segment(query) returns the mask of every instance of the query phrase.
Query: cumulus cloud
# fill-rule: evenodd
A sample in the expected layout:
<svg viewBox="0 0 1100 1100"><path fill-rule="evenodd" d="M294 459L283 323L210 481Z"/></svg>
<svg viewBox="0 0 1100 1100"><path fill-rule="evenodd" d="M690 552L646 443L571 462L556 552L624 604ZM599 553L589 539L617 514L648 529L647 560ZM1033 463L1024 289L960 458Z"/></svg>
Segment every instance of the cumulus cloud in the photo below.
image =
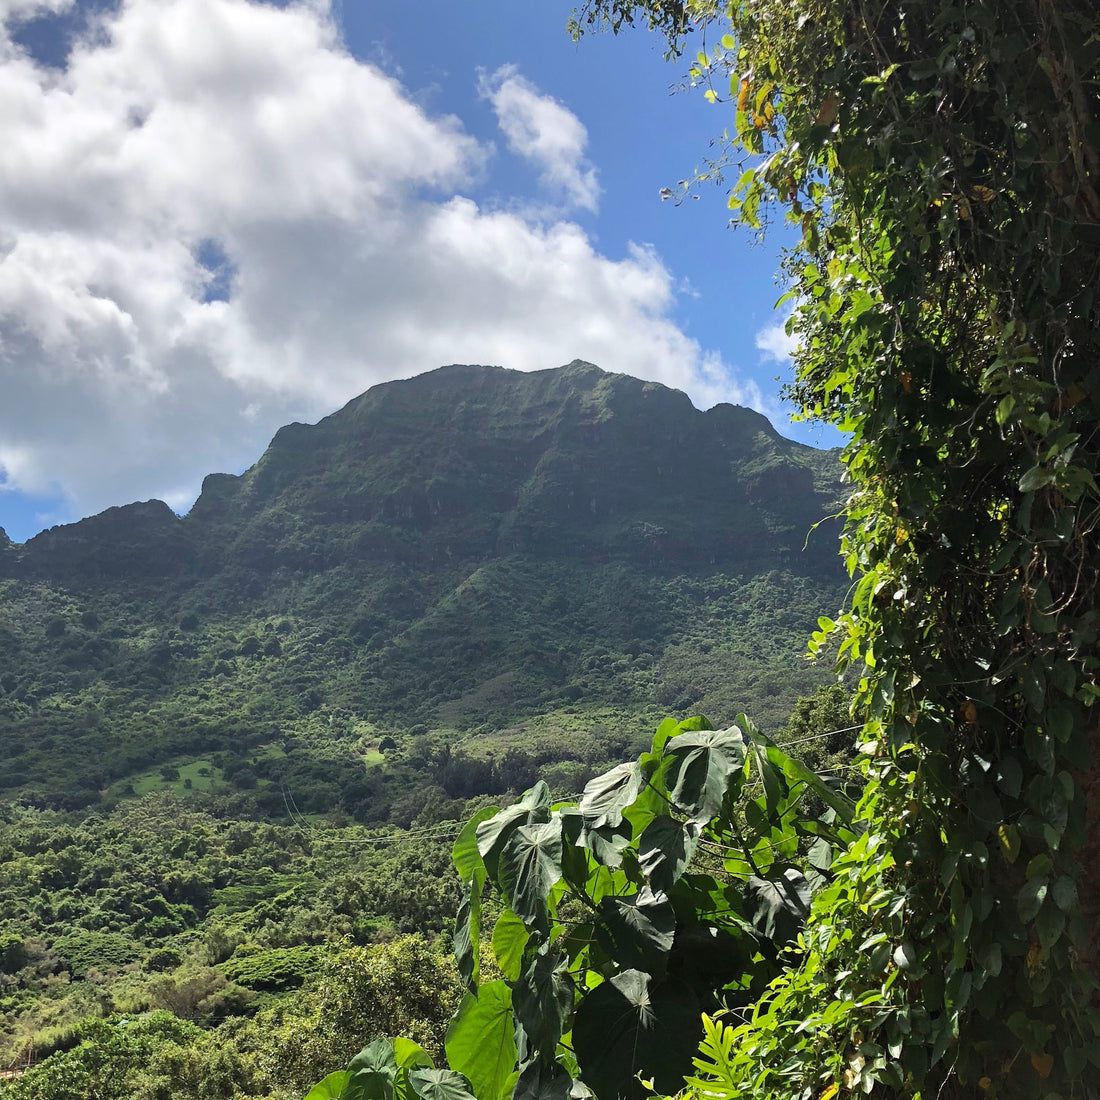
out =
<svg viewBox="0 0 1100 1100"><path fill-rule="evenodd" d="M759 395L736 388L727 369L674 324L675 280L653 251L637 247L618 260L601 255L578 225L482 209L468 196L491 154L452 117L428 114L391 77L346 52L324 0L274 6L247 0L124 0L75 45L64 70L41 67L6 36L13 19L65 7L64 0L0 0L0 388L0 488L64 496L75 515L153 495L185 510L205 473L251 462L281 423L318 418L378 381L411 375L449 362L495 363L524 370L555 366L577 357L685 389L700 406L727 399L760 405ZM578 202L595 195L595 179L582 160L584 129L565 108L537 94L512 71L495 81L503 118L528 118L531 155L542 165L573 164L559 184Z"/></svg>
<svg viewBox="0 0 1100 1100"><path fill-rule="evenodd" d="M542 183L552 193L559 195L572 205L594 212L598 207L599 189L596 170L584 156L588 139L587 130L577 116L553 97L542 94L512 66L508 64L489 76L482 72L479 82L480 93L491 102L510 150L533 163L539 170Z"/></svg>
<svg viewBox="0 0 1100 1100"><path fill-rule="evenodd" d="M797 347L797 339L785 330L789 313L757 331L755 338L755 347L763 353L765 360L784 365L788 364Z"/></svg>

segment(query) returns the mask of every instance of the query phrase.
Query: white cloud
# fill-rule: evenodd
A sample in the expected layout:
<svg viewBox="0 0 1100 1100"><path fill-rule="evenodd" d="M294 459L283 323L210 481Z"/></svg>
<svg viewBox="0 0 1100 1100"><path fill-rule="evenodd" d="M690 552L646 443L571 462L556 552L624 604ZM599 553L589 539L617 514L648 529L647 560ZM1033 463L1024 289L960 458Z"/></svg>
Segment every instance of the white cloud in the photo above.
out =
<svg viewBox="0 0 1100 1100"><path fill-rule="evenodd" d="M279 424L321 416L371 385L454 362L482 362L535 370L579 358L685 389L702 407L722 399L762 405L759 393L737 389L724 365L673 323L674 279L652 251L637 247L620 260L601 255L578 225L483 210L463 194L484 171L488 153L454 118L426 113L392 77L346 53L323 0L278 7L245 0L125 0L72 52L66 71L43 69L0 34L0 489L64 496L75 515L154 495L186 509L205 473L254 461ZM595 192L582 159L583 127L563 108L530 91L534 102L552 104L542 134L559 127L561 160L577 168L577 201ZM0 13L31 10L33 0L0 0ZM514 72L497 83L528 94ZM204 266L224 261L227 278Z"/></svg>
<svg viewBox="0 0 1100 1100"><path fill-rule="evenodd" d="M47 14L57 14L70 10L75 5L75 0L0 0L0 21L28 19Z"/></svg>
<svg viewBox="0 0 1100 1100"><path fill-rule="evenodd" d="M511 65L499 69L489 77L482 72L479 82L480 93L491 102L510 150L530 161L539 169L542 182L552 192L560 195L572 205L594 212L598 207L599 189L596 170L583 156L588 140L587 130L575 114L552 97L541 93Z"/></svg>
<svg viewBox="0 0 1100 1100"><path fill-rule="evenodd" d="M787 366L797 347L797 338L787 333L786 325L789 313L760 329L755 335L755 347L764 353L764 360Z"/></svg>

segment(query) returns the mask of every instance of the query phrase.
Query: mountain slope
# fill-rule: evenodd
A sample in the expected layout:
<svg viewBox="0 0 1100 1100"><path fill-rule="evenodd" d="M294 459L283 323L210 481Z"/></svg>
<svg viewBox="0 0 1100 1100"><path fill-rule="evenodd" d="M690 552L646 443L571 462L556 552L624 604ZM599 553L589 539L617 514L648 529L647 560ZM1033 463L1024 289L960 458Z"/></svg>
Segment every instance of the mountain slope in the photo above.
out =
<svg viewBox="0 0 1100 1100"><path fill-rule="evenodd" d="M11 793L75 807L175 781L172 768L191 764L199 788L250 793L264 812L282 811L287 787L302 809L342 806L367 820L391 814L406 792L433 781L455 794L503 784L515 769L563 760L563 780L620 748L658 712L709 708L719 722L746 708L772 726L821 675L802 667L798 655L815 617L835 606L840 578L833 530L810 528L835 510L841 472L835 455L786 441L755 411L725 405L699 413L682 393L580 363L536 374L460 365L376 387L317 424L281 428L260 460L241 476L211 474L190 514L181 519L157 501L114 509L0 551L0 750L12 763L2 781Z"/></svg>

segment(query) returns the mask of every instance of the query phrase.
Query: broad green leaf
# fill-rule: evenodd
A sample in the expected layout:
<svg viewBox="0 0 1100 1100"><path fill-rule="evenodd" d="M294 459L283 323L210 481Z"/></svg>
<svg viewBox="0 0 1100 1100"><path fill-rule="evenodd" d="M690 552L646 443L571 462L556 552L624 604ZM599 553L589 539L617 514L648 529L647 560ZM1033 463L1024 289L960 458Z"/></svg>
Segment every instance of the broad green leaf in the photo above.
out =
<svg viewBox="0 0 1100 1100"><path fill-rule="evenodd" d="M783 773L789 781L797 781L803 783L834 811L844 824L850 826L854 815L854 803L829 785L818 775L799 761L786 754L777 745L769 744L766 750L768 760Z"/></svg>
<svg viewBox="0 0 1100 1100"><path fill-rule="evenodd" d="M592 859L584 846L584 821L577 807L565 807L557 812L562 828L562 870L564 879L574 893L585 893L588 879L593 869Z"/></svg>
<svg viewBox="0 0 1100 1100"><path fill-rule="evenodd" d="M620 966L645 971L653 975L663 974L667 966L668 955L672 947L676 924L675 912L666 894L657 894L647 887L635 895L624 897L606 897L600 902L599 911L601 922L597 929L597 941Z"/></svg>
<svg viewBox="0 0 1100 1100"><path fill-rule="evenodd" d="M654 819L641 835L638 847L638 856L641 869L653 890L669 893L687 868L693 854L701 832L699 825L693 822L682 824L671 817L663 816Z"/></svg>
<svg viewBox="0 0 1100 1100"><path fill-rule="evenodd" d="M509 900L512 909L527 925L548 932L548 899L551 888L562 877L562 839L560 818L545 823L520 826L513 831L501 853L499 861L499 877L501 886Z"/></svg>
<svg viewBox="0 0 1100 1100"><path fill-rule="evenodd" d="M491 878L497 879L500 854L514 831L522 825L545 823L550 819L550 799L549 790L545 782L540 780L535 786L526 792L519 801L476 826L477 849Z"/></svg>
<svg viewBox="0 0 1100 1100"><path fill-rule="evenodd" d="M522 970L523 956L530 934L523 922L512 910L505 908L495 923L491 942L493 953L502 972L509 981L517 981Z"/></svg>
<svg viewBox="0 0 1100 1100"><path fill-rule="evenodd" d="M742 773L745 757L745 743L740 730L736 726L723 731L705 731L686 733L672 739L665 748L665 757L668 762L666 782L671 800L677 807L694 821L704 825L718 813L728 790Z"/></svg>
<svg viewBox="0 0 1100 1100"><path fill-rule="evenodd" d="M474 1096L465 1077L453 1070L429 1068L415 1068L409 1074L410 1084L420 1100L474 1100Z"/></svg>
<svg viewBox="0 0 1100 1100"><path fill-rule="evenodd" d="M399 1067L403 1069L422 1068L433 1068L434 1064L429 1054L419 1044L405 1037L395 1037L392 1042L395 1059Z"/></svg>
<svg viewBox="0 0 1100 1100"><path fill-rule="evenodd" d="M697 715L688 718L678 723L677 729L680 733L702 731L712 731L713 727L707 718L701 715Z"/></svg>
<svg viewBox="0 0 1100 1100"><path fill-rule="evenodd" d="M659 757L670 738L676 735L680 731L678 723L673 718L666 718L658 725L652 744L651 753Z"/></svg>
<svg viewBox="0 0 1100 1100"><path fill-rule="evenodd" d="M681 1090L703 1031L699 1003L690 987L678 982L653 983L649 975L636 970L626 970L596 987L577 1008L572 1036L583 1082L599 1097L641 1100L650 1092L637 1078L652 1079L658 1094L670 1096Z"/></svg>
<svg viewBox="0 0 1100 1100"><path fill-rule="evenodd" d="M583 835L584 845L598 863L605 867L614 869L622 865L624 853L630 845L632 834L631 826L625 822L616 827L606 827L599 829L585 829Z"/></svg>
<svg viewBox="0 0 1100 1100"><path fill-rule="evenodd" d="M590 781L585 788L578 806L588 829L599 829L605 826L616 827L622 822L622 811L635 801L641 789L643 781L641 770L637 762L629 762L618 766Z"/></svg>
<svg viewBox="0 0 1100 1100"><path fill-rule="evenodd" d="M463 883L477 881L483 886L486 876L486 869L477 845L477 828L500 812L497 807L488 806L483 808L465 824L454 843L452 850L452 860L459 877Z"/></svg>
<svg viewBox="0 0 1100 1100"><path fill-rule="evenodd" d="M568 1072L557 1062L547 1062L539 1058L524 1063L511 1100L568 1100L573 1081Z"/></svg>
<svg viewBox="0 0 1100 1100"><path fill-rule="evenodd" d="M350 1075L346 1070L340 1070L328 1075L311 1089L303 1100L341 1100Z"/></svg>
<svg viewBox="0 0 1100 1100"><path fill-rule="evenodd" d="M505 981L482 983L476 996L466 993L448 1029L444 1043L449 1067L466 1076L478 1100L505 1100L511 1090L516 1060L516 1048L510 988Z"/></svg>
<svg viewBox="0 0 1100 1100"><path fill-rule="evenodd" d="M795 939L809 911L811 896L809 884L803 875L793 868L788 868L778 875L767 879L752 876L745 885L745 901L755 910L752 917L752 923L762 935L779 944L789 943Z"/></svg>
<svg viewBox="0 0 1100 1100"><path fill-rule="evenodd" d="M476 881L467 884L467 890L461 900L456 914L453 947L457 968L465 986L471 993L476 991L480 977L480 888Z"/></svg>
<svg viewBox="0 0 1100 1100"><path fill-rule="evenodd" d="M389 1039L379 1039L366 1046L347 1066L348 1078L341 1100L392 1100L398 1069L393 1047Z"/></svg>
<svg viewBox="0 0 1100 1100"><path fill-rule="evenodd" d="M544 942L530 957L521 976L512 989L512 1005L516 1018L522 1025L531 1046L546 1058L552 1058L562 1034L566 1030L573 1011L574 985L567 961L559 950Z"/></svg>

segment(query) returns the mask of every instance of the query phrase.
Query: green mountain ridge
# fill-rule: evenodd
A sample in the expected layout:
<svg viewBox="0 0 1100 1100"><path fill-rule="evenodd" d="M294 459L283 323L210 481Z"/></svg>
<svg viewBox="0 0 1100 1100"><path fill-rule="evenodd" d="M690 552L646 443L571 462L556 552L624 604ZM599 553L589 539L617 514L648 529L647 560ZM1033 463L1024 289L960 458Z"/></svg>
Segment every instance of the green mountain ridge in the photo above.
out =
<svg viewBox="0 0 1100 1100"><path fill-rule="evenodd" d="M338 807L366 821L398 814L405 794L431 783L459 798L523 779L522 770L558 764L563 783L620 750L660 712L709 708L719 721L745 708L773 727L822 676L798 657L815 618L835 605L842 581L831 522L841 490L837 456L785 440L759 413L727 404L701 413L678 391L578 363L529 374L483 366L453 366L373 388L316 424L281 428L260 460L242 475L211 474L190 513L181 519L159 500L129 505L43 532L21 545L0 537L0 746L11 765L0 780L8 796L74 808L170 783L174 768L204 768L202 788L255 799L259 812L284 813L287 789L304 811Z"/></svg>

